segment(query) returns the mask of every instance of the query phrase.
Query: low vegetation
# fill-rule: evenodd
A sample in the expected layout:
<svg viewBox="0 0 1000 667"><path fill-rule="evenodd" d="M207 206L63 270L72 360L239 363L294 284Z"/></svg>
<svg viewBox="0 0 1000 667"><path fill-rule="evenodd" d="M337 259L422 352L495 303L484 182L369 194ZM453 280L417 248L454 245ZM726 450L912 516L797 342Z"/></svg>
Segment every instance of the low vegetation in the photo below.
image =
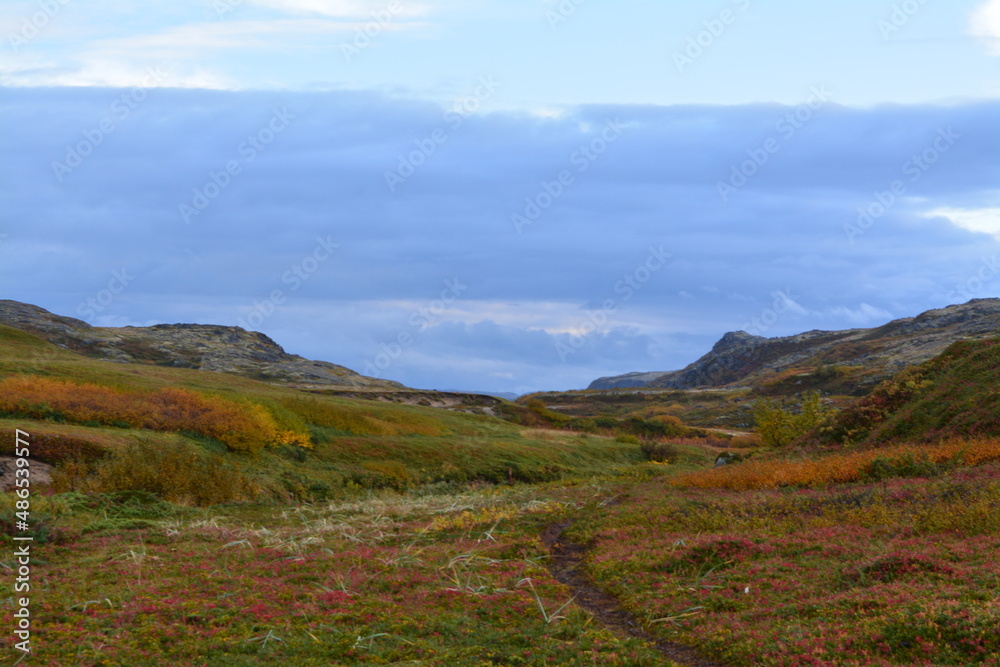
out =
<svg viewBox="0 0 1000 667"><path fill-rule="evenodd" d="M873 392L842 412L827 432L815 434L813 440L820 443L855 444L874 444L887 441L931 441L969 435L1000 436L1000 393L997 389L997 370L1000 366L1000 339L956 342L937 358L918 366L907 369L876 387Z"/></svg>
<svg viewBox="0 0 1000 667"><path fill-rule="evenodd" d="M651 641L613 632L578 604L585 592L557 582L543 534L562 529L559 540L584 554L583 573L622 604L614 611L656 640L691 645L719 665L1000 665L1000 606L994 593L1000 584L1000 426L996 393L1000 344L960 343L939 359L901 374L837 414L841 401L805 391L794 397L729 391L630 397L598 409L600 394L590 392L504 403L497 417L303 391L224 374L95 362L0 326L0 429L29 431L33 457L55 465L51 487L33 489L29 531L16 530L14 493L0 494L4 571L13 571L13 534L32 535L32 664L223 665L674 665ZM757 419L758 434L690 427L679 416L699 411ZM820 378L835 384L837 369Z"/></svg>
<svg viewBox="0 0 1000 667"><path fill-rule="evenodd" d="M957 440L937 445L901 445L893 447L854 451L846 454L830 454L809 459L778 460L772 459L755 459L739 464L685 474L673 480L672 484L679 487L720 488L734 490L753 490L786 487L821 487L837 484L877 480L893 477L933 477L953 468L1000 461L1000 439L975 439L971 440Z"/></svg>
<svg viewBox="0 0 1000 667"><path fill-rule="evenodd" d="M281 429L272 415L262 405L248 401L234 401L181 388L169 387L153 391L131 390L89 383L78 383L34 376L14 376L0 381L0 413L7 417L23 417L92 425L102 425L175 432L187 431L215 439L235 451L257 452L268 446L286 445L311 446L308 434Z"/></svg>
<svg viewBox="0 0 1000 667"><path fill-rule="evenodd" d="M729 491L726 485L663 484L659 479L635 485L621 503L574 525L567 538L593 545L586 565L591 578L617 596L627 610L666 639L703 647L719 664L784 666L939 665L1000 665L1000 604L994 594L1000 583L1000 464L969 466L964 461L914 478L911 466L867 466L873 481Z"/></svg>

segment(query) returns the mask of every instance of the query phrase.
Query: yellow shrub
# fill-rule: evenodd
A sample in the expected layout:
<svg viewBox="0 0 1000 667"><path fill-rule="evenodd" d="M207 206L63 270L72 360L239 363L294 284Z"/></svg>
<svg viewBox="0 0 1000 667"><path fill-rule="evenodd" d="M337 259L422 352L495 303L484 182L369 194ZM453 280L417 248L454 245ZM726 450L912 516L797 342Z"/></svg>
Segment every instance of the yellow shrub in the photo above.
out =
<svg viewBox="0 0 1000 667"><path fill-rule="evenodd" d="M261 405L247 402L236 402L217 396L211 396L180 388L167 388L154 391L123 390L92 384L80 384L31 376L10 377L0 382L0 411L43 419L58 418L80 423L96 422L104 424L162 431L189 431L217 439L233 450L255 452L264 447L284 443L308 446L309 438L306 434L280 430L270 412Z"/></svg>

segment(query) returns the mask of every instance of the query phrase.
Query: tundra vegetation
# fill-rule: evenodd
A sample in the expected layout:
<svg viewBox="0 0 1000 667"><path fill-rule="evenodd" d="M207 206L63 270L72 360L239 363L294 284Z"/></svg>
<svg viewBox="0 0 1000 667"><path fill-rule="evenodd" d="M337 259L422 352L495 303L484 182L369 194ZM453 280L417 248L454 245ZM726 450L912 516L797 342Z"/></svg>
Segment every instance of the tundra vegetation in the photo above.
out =
<svg viewBox="0 0 1000 667"><path fill-rule="evenodd" d="M31 491L33 665L113 665L674 665L654 641L684 643L718 665L999 665L1000 608L1000 408L996 392L1000 342L959 343L936 359L887 380L860 400L807 394L777 400L748 390L669 394L669 403L624 392L619 403L588 395L570 411L541 396L505 404L499 416L477 415L269 384L234 375L152 365L104 363L63 350L21 331L0 327L0 425L29 432L33 457L55 465L52 485ZM647 636L620 635L579 604L581 592L557 581L543 534L565 526L558 540L582 550L584 576L615 599ZM16 496L0 495L6 572L13 564ZM759 422L758 434L707 427L726 410ZM739 462L713 468L719 452L737 453Z"/></svg>

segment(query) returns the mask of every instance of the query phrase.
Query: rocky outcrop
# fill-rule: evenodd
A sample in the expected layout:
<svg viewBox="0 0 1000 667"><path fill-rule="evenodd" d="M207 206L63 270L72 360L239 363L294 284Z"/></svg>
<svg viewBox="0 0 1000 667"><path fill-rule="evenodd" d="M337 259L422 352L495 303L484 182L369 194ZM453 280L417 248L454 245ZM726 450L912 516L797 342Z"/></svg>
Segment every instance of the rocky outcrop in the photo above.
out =
<svg viewBox="0 0 1000 667"><path fill-rule="evenodd" d="M95 358L128 363L144 363L230 373L276 383L312 386L387 389L402 389L402 385L390 381L365 377L345 367L322 361L314 361L285 352L281 346L264 334L230 326L190 324L165 324L148 327L94 327L80 320L55 315L39 307L14 301L2 300L0 304L0 323L32 333L61 347Z"/></svg>
<svg viewBox="0 0 1000 667"><path fill-rule="evenodd" d="M600 390L628 388L690 389L749 385L799 366L864 366L872 377L889 374L904 367L921 363L936 356L955 341L1000 336L1000 299L976 299L967 303L928 311L915 317L899 319L877 328L836 331L812 331L788 337L766 338L742 332L731 332L724 335L707 354L682 370L666 372L633 373L596 380L588 388Z"/></svg>

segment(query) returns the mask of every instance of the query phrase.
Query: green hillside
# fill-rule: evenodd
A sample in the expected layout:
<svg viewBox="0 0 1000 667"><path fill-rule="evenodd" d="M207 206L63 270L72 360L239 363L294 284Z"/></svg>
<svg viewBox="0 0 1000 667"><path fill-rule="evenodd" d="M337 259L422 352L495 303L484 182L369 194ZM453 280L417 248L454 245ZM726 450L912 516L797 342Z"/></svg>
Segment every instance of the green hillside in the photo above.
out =
<svg viewBox="0 0 1000 667"><path fill-rule="evenodd" d="M831 429L822 439L827 442L854 443L916 442L933 441L955 437L1000 436L1000 339L956 342L937 358L906 370L878 385L872 393L841 412Z"/></svg>
<svg viewBox="0 0 1000 667"><path fill-rule="evenodd" d="M192 456L202 464L186 466L192 475L208 466L229 480L216 480L220 488L232 488L230 500L269 499L319 500L339 496L352 490L482 481L497 482L540 481L604 471L643 460L639 446L602 437L520 427L499 418L375 400L363 400L269 384L233 374L96 360L64 350L23 331L0 325L0 403L5 426L29 431L36 438L35 456L52 464L87 459L65 468L77 476L62 482L74 489L98 472L96 459L105 454L130 460L131 470L151 463L143 451L170 449L178 460ZM164 405L175 412L185 403L202 417L209 408L222 408L221 422L199 429L198 425L151 424L140 415L142 405ZM164 486L183 490L185 480L153 481L104 470L106 492L137 486L162 494ZM264 426L289 436L255 444L228 437L235 429L258 433ZM102 409L93 408L98 397L107 403ZM214 483L202 477L195 486Z"/></svg>

